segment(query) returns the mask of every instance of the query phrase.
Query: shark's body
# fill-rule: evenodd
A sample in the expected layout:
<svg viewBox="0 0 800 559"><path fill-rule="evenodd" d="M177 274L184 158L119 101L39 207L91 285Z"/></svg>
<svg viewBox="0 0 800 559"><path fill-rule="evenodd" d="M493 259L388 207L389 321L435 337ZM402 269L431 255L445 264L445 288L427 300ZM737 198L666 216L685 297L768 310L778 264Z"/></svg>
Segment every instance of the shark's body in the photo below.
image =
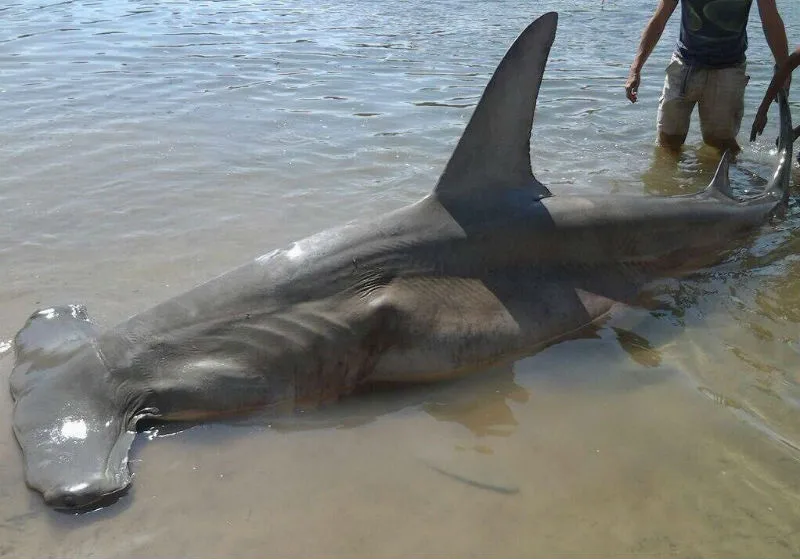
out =
<svg viewBox="0 0 800 559"><path fill-rule="evenodd" d="M781 163L762 195L741 202L731 196L727 180L727 154L709 188L697 195L667 198L627 196L555 197L530 173L530 131L539 87L558 19L554 12L540 17L520 35L497 69L433 193L416 203L378 218L323 232L256 260L100 333L79 306L63 307L35 313L15 339L16 364L10 383L15 402L14 428L26 462L26 482L58 508L83 508L130 485L127 455L138 419L195 420L265 408L291 410L337 399L364 383L448 379L465 371L526 354L599 321L617 302L631 302L647 281L710 263L786 204L792 147L791 124L785 96L781 96Z"/></svg>

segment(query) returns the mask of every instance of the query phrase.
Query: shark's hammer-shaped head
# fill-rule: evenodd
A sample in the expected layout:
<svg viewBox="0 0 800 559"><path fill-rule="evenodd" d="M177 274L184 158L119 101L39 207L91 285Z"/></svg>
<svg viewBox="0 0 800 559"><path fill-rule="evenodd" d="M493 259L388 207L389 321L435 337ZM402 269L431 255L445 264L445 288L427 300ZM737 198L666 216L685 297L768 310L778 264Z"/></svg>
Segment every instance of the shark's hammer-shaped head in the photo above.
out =
<svg viewBox="0 0 800 559"><path fill-rule="evenodd" d="M135 416L135 402L128 402L119 383L113 379L97 349L95 328L81 306L70 305L35 312L14 339L16 363L11 376L11 391L14 401L13 428L24 457L26 481L29 486L42 494L47 504L58 509L87 510L114 500L125 491L131 482L127 459L134 436Z"/></svg>

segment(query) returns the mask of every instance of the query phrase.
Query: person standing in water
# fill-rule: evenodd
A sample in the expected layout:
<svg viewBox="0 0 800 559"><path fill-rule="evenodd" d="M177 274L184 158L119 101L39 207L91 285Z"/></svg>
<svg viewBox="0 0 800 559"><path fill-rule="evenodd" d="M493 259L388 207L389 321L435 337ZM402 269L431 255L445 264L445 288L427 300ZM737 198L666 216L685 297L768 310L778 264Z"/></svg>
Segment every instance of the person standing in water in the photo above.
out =
<svg viewBox="0 0 800 559"><path fill-rule="evenodd" d="M752 0L659 0L656 10L645 28L625 86L627 98L633 103L637 101L641 70L661 36L668 21L680 1L681 7L680 31L676 49L667 68L657 119L658 143L676 152L680 150L687 136L693 107L698 103L702 136L705 143L722 150L730 149L737 153L740 149L736 139L744 112L744 90L750 78L746 73L747 26ZM774 0L756 0L766 41L778 65L784 62L789 54L784 24L779 14Z"/></svg>

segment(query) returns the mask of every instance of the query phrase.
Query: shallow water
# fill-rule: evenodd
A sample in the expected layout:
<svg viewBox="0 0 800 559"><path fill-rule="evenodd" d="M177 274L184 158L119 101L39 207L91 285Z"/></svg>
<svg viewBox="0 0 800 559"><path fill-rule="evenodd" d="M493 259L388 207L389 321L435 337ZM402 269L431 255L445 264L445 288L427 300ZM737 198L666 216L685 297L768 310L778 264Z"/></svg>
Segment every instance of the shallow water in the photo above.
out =
<svg viewBox="0 0 800 559"><path fill-rule="evenodd" d="M695 190L710 180L718 155L699 146L696 122L678 167L653 152L655 113L665 66L676 34L676 16L645 70L639 103L631 107L621 89L649 8L631 0L598 2L315 1L273 2L70 1L54 3L12 0L0 9L0 341L9 340L34 308L83 301L97 322L108 325L281 245L330 225L402 206L430 191L494 67L513 39L537 15L556 8L561 20L538 105L532 143L534 173L556 192L676 193ZM589 339L566 342L509 366L440 386L363 395L328 410L278 422L248 421L151 432L138 437L132 456L133 490L112 507L78 517L49 511L23 484L22 462L10 428L11 397L0 394L0 556L397 556L446 554L452 556L609 555L798 556L800 535L800 210L794 207L785 221L765 228L749 247L723 266L656 289L663 312L624 312ZM750 17L749 88L742 143L772 67L755 6ZM746 149L732 175L738 189L756 187L775 165L772 131ZM779 1L792 45L800 39L800 10L794 1ZM12 358L0 356L0 382L6 384Z"/></svg>

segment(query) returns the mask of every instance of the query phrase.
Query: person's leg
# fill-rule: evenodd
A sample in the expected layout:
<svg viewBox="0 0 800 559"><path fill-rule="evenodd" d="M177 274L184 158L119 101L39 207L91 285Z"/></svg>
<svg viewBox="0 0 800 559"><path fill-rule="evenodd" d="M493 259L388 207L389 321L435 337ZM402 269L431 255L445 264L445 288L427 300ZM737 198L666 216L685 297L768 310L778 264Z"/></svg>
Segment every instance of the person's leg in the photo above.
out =
<svg viewBox="0 0 800 559"><path fill-rule="evenodd" d="M678 164L683 156L682 151L655 145L649 167L640 177L646 194L664 196L684 193L681 187L683 178L678 170Z"/></svg>
<svg viewBox="0 0 800 559"><path fill-rule="evenodd" d="M689 128L691 116L696 100L687 95L691 77L691 68L687 66L677 57L673 56L671 61L667 68L662 94L659 104L657 122L658 144L676 152L679 151L685 141Z"/></svg>
<svg viewBox="0 0 800 559"><path fill-rule="evenodd" d="M741 151L737 139L744 111L744 92L750 77L746 74L746 62L734 67L708 71L708 78L704 89L699 101L699 114L703 139L705 143L722 151L731 150L735 154Z"/></svg>

